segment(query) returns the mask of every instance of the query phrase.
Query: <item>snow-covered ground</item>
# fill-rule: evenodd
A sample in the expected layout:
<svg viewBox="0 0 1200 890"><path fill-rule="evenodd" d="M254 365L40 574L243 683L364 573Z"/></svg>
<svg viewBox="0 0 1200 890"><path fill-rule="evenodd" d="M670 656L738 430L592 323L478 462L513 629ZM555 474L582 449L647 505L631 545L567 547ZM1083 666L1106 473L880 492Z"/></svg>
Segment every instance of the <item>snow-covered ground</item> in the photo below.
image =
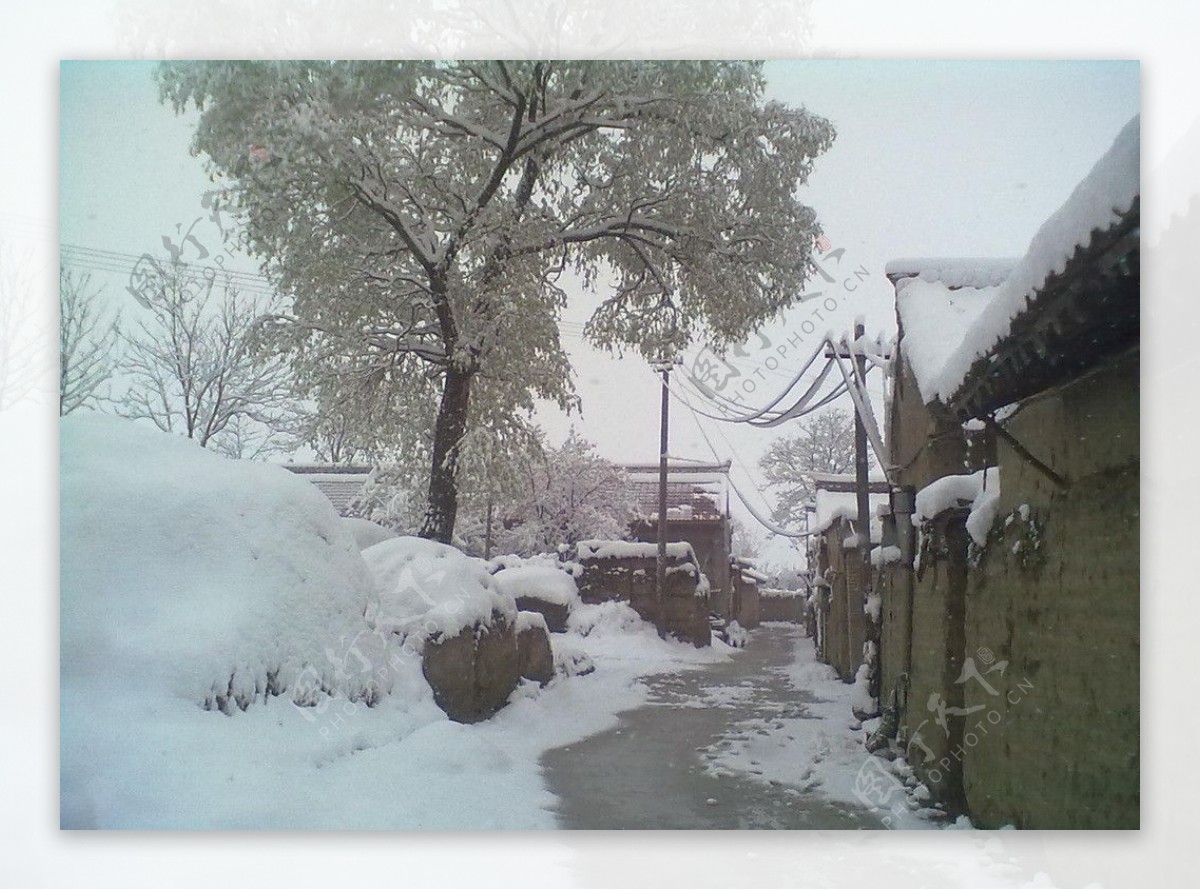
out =
<svg viewBox="0 0 1200 890"><path fill-rule="evenodd" d="M310 484L279 468L228 461L182 439L111 418L76 416L62 423L61 823L71 828L554 828L553 803L537 768L540 753L612 726L619 711L640 705L647 695L639 676L694 667L730 656L722 644L706 650L664 640L621 604L579 607L568 632L552 638L560 660L595 671L519 687L510 705L484 724L454 724L435 706L417 657L378 633L368 618L380 608L379 593L352 533Z"/></svg>
<svg viewBox="0 0 1200 890"><path fill-rule="evenodd" d="M812 639L796 636L793 663L779 670L803 705L803 715L755 718L734 723L706 753L711 773L741 773L764 783L778 783L857 807L877 808L889 827L896 829L927 829L945 825L929 819L940 814L923 806L921 798L927 794L912 780L905 784L911 772L902 761L889 762L868 753L863 746L865 732L878 721L867 721L866 728L853 718L852 707L855 685L841 682L832 668L816 660Z"/></svg>

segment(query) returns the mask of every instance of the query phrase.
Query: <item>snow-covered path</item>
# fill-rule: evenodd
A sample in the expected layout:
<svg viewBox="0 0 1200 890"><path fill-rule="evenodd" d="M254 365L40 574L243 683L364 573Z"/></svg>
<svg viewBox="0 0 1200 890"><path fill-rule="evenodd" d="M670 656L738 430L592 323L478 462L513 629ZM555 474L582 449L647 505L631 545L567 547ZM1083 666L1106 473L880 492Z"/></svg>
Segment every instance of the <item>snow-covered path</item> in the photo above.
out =
<svg viewBox="0 0 1200 890"><path fill-rule="evenodd" d="M549 790L559 798L557 813L561 827L597 829L718 829L883 828L881 820L845 794L866 755L848 732L849 705L821 697L822 687L830 684L811 659L811 644L794 625L767 625L752 633L750 644L731 658L699 669L647 678L651 691L649 703L621 715L619 726L580 742L547 752L542 763Z"/></svg>

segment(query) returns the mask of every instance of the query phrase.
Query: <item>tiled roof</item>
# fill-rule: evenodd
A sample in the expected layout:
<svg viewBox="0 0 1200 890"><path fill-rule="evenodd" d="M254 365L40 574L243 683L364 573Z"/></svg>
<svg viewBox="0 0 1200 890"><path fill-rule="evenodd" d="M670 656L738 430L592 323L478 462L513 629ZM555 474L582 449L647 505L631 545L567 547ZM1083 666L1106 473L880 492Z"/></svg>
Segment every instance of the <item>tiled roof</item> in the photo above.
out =
<svg viewBox="0 0 1200 890"><path fill-rule="evenodd" d="M371 472L371 468L364 466L344 466L301 464L284 464L285 469L302 476L324 494L340 514L344 514L346 509L361 491Z"/></svg>
<svg viewBox="0 0 1200 890"><path fill-rule="evenodd" d="M729 464L691 464L680 462L673 462L668 465L667 484L668 519L718 520L724 517ZM648 519L657 516L659 504L659 483L658 466L649 464L625 465L631 499L637 516Z"/></svg>

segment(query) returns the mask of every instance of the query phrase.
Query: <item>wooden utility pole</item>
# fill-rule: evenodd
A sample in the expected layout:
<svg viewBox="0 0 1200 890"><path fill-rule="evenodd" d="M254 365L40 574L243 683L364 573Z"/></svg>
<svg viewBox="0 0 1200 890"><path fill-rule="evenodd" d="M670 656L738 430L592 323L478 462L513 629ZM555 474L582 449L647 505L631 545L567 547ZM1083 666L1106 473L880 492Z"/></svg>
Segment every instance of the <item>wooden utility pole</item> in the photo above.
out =
<svg viewBox="0 0 1200 890"><path fill-rule="evenodd" d="M661 375L662 385L661 389L659 477L657 532L657 548L655 590L656 625L660 636L665 636L664 616L667 567L667 485L669 438L669 375L675 363L674 359L664 358L652 365L653 369Z"/></svg>
<svg viewBox="0 0 1200 890"><path fill-rule="evenodd" d="M667 505L668 442L669 410L669 375L673 363L664 360L656 366L662 377L659 477L657 539L656 580L655 594L658 630L661 636L664 632L663 616L666 584Z"/></svg>
<svg viewBox="0 0 1200 890"><path fill-rule="evenodd" d="M853 641L855 636L852 632L854 628L865 624L864 606L870 591L871 565L871 524L869 490L869 459L866 426L860 411L855 410L855 452L856 500L858 523L858 546L861 562L859 596L848 604L849 640ZM866 358L862 351L852 347L851 351L857 372L858 380L865 381L866 369ZM856 324L853 333L855 344L865 335L863 324ZM851 661L856 654L851 652Z"/></svg>

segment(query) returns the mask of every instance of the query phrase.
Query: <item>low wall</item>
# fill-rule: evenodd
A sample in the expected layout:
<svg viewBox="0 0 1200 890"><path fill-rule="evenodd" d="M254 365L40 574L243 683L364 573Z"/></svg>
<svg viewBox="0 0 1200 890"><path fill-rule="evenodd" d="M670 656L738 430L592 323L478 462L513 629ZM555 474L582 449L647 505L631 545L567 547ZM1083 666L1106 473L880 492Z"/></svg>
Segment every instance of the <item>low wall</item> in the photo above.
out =
<svg viewBox="0 0 1200 890"><path fill-rule="evenodd" d="M805 619L805 595L803 591L780 591L768 589L759 589L759 619L764 622L772 621L777 622L803 623Z"/></svg>
<svg viewBox="0 0 1200 890"><path fill-rule="evenodd" d="M592 555L582 543L576 557L583 570L577 582L583 603L596 603L613 600L627 602L643 619L655 624L659 631L700 647L711 644L707 580L691 556L669 555L666 582L661 608L655 593L657 560L654 555L634 555L637 544L615 549L623 555ZM652 551L654 545L643 545Z"/></svg>

